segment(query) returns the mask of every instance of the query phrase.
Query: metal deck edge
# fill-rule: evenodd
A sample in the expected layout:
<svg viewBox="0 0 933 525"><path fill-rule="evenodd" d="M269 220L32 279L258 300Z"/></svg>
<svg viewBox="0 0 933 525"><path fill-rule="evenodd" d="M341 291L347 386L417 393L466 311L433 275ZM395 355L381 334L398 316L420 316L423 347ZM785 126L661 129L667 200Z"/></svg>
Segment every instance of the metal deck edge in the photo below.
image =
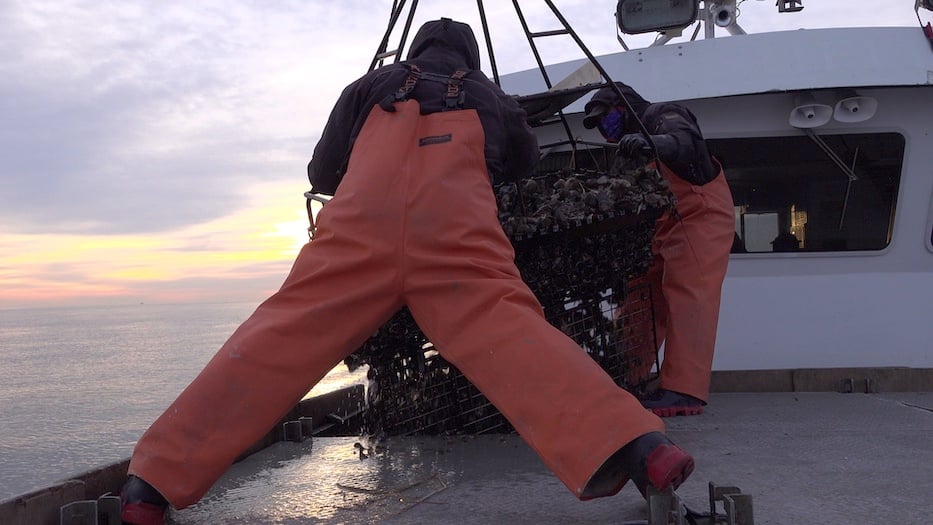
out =
<svg viewBox="0 0 933 525"><path fill-rule="evenodd" d="M713 371L711 392L719 393L802 392L933 392L933 368L881 367L877 368L846 368ZM118 493L125 477L129 459L124 459L61 481L57 483L0 501L0 523L7 525L51 525L59 523L60 507L76 501L96 499L102 495ZM364 385L353 385L336 391L303 400L264 438L242 455L241 459L285 438L281 422L310 417L314 421L338 420L358 409L364 401Z"/></svg>

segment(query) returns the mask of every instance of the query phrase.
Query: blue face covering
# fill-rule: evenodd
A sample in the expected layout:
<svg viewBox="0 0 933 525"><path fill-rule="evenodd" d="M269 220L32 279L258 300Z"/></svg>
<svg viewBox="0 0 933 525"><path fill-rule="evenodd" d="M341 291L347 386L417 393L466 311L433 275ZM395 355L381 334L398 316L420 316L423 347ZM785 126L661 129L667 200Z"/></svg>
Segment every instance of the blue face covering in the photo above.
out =
<svg viewBox="0 0 933 525"><path fill-rule="evenodd" d="M622 135L625 110L618 107L613 107L601 120L598 125L603 136L610 142L616 142L620 140Z"/></svg>

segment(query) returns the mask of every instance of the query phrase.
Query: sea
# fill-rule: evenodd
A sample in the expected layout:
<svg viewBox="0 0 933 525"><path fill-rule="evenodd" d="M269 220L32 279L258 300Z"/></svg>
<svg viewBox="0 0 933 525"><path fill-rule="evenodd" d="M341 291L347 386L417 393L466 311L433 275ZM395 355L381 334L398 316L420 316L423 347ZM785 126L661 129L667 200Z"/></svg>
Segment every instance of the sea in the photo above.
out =
<svg viewBox="0 0 933 525"><path fill-rule="evenodd" d="M221 304L139 304L111 306L0 309L0 501L37 489L92 469L127 458L141 435L198 373L231 334L255 310L257 303L229 303ZM308 393L313 396L365 381L365 369L350 373L341 363Z"/></svg>

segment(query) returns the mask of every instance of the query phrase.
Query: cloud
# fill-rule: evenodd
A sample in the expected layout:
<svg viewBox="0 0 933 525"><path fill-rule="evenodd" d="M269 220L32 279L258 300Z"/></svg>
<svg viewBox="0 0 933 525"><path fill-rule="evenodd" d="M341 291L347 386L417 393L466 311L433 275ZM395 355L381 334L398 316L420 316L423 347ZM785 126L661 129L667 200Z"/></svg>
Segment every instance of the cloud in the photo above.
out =
<svg viewBox="0 0 933 525"><path fill-rule="evenodd" d="M0 4L3 44L0 48L0 290L0 306L56 299L64 294L76 301L128 297L169 300L160 290L182 297L187 286L193 296L210 299L211 290L231 299L240 291L252 300L258 291L271 292L282 278L304 233L305 166L331 109L344 86L365 73L385 32L391 1L362 0L257 0L180 2L103 0L3 0ZM880 4L872 0L853 0L843 9L831 2L806 1L802 13L779 15L773 1L742 1L739 22L749 33L802 27L917 24L909 2ZM500 75L537 66L511 2L484 2ZM560 1L562 14L595 55L620 51L614 20L615 2ZM421 2L408 42L422 22L447 16L472 24L483 50L485 43L475 3ZM553 63L584 58L568 35L535 39L542 61ZM550 31L562 27L542 2L522 2L523 14L532 32ZM633 48L647 45L654 36L624 38ZM403 24L401 19L390 40L390 48L397 43ZM484 71L492 72L486 53Z"/></svg>
<svg viewBox="0 0 933 525"><path fill-rule="evenodd" d="M72 2L15 2L0 9L7 45L0 56L0 96L5 124L0 130L0 228L17 233L72 233L105 234L158 232L216 219L245 205L249 184L289 180L302 185L305 166L338 88L328 88L324 97L316 98L314 77L337 70L321 69L317 61L332 66L342 53L316 54L315 39L335 42L338 28L348 21L354 2L344 2L339 10L331 3L276 3L274 8L252 3Z"/></svg>
<svg viewBox="0 0 933 525"><path fill-rule="evenodd" d="M0 230L22 233L69 233L108 234L166 232L186 225L215 220L246 204L246 186L259 181L289 181L304 184L304 168L328 113L343 86L364 73L386 28L390 4L365 1L196 2L48 1L3 1L0 11L6 45L0 48L0 103L4 124L0 129ZM740 22L749 32L823 25L901 25L915 23L910 5L883 6L863 1L841 8L809 1L801 13L778 15L773 2L742 2ZM511 3L489 2L486 9L500 74L536 66ZM617 51L613 1L596 7L586 0L567 0L559 8L594 53ZM478 12L472 5L451 11L450 4L423 3L413 26L446 15L471 23L485 49ZM568 36L535 39L543 60L554 63L583 57ZM545 4L524 3L523 12L531 31L549 31L560 26ZM628 43L645 42L643 37L627 37ZM404 21L400 21L392 38L398 37Z"/></svg>
<svg viewBox="0 0 933 525"><path fill-rule="evenodd" d="M92 235L153 234L217 220L246 205L253 184L292 181L297 188L305 185L305 167L328 114L343 87L366 71L386 26L389 4L374 14L371 1L346 2L277 2L273 5L249 2L11 2L0 7L7 43L0 53L0 96L5 124L0 130L0 231L24 234L83 234ZM523 43L511 6L499 4L487 10L494 28L502 18L509 21L495 34L512 49ZM500 56L503 73L533 65L529 52L520 62L508 51ZM418 10L415 29L425 20L452 14L429 5ZM393 36L397 39L403 26L400 22ZM474 12L469 21L480 28Z"/></svg>

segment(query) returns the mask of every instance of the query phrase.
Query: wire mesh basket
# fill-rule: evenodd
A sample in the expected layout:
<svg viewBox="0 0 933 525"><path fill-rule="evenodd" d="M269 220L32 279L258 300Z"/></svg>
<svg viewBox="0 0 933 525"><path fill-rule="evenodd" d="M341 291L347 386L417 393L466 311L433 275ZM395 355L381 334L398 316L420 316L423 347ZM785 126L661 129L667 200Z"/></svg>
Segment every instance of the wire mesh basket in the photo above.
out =
<svg viewBox="0 0 933 525"><path fill-rule="evenodd" d="M580 345L620 386L634 392L643 389L656 358L656 350L650 290L644 285L632 285L633 278L644 273L650 263L655 220L673 205L667 184L655 170L640 169L613 175L597 171L550 173L516 183L496 186L500 221L515 249L515 262L523 278L542 305L546 319ZM350 368L369 365L365 430L369 435L474 434L513 431L512 426L472 383L440 355L423 334L407 309L401 310L345 362Z"/></svg>

